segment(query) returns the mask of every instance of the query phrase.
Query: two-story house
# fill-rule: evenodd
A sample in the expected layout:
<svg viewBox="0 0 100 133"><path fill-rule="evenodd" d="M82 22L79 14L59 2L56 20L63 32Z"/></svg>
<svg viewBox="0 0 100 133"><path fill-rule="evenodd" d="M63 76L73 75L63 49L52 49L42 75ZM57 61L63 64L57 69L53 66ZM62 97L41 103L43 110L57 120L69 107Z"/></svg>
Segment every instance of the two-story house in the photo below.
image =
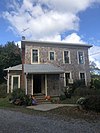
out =
<svg viewBox="0 0 100 133"><path fill-rule="evenodd" d="M63 88L69 84L67 83L72 83L77 80L82 80L86 86L88 86L90 82L89 60L88 57L88 50L91 46L92 45L82 44L76 44L60 42L52 42L36 41L32 41L22 40L21 42L22 56L22 64L12 67L6 69L4 69L8 71L7 90L8 93L12 92L15 88L20 88L25 89L26 94L28 94L32 95L40 93L45 95L45 96L49 95L50 96L59 96L62 92Z"/></svg>

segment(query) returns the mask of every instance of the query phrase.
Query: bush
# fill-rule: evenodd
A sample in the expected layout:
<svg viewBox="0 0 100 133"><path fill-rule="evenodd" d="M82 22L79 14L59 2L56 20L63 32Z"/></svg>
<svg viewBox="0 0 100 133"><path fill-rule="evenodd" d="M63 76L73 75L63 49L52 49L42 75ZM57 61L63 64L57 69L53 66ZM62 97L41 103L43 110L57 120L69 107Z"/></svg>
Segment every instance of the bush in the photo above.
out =
<svg viewBox="0 0 100 133"><path fill-rule="evenodd" d="M80 80L76 80L75 82L74 80L73 86L73 90L77 89L75 88L84 87L85 86L84 81Z"/></svg>
<svg viewBox="0 0 100 133"><path fill-rule="evenodd" d="M24 103L23 104L27 106L33 105L32 104L32 100L30 96L26 95L24 98Z"/></svg>
<svg viewBox="0 0 100 133"><path fill-rule="evenodd" d="M14 90L13 91L11 95L11 99L14 99L12 100L17 99L24 100L25 94L24 90L23 90L19 88Z"/></svg>
<svg viewBox="0 0 100 133"><path fill-rule="evenodd" d="M93 81L93 85L96 89L100 89L100 79L94 79Z"/></svg>
<svg viewBox="0 0 100 133"><path fill-rule="evenodd" d="M96 89L91 89L84 87L83 88L79 88L75 89L74 94L76 96L84 97L90 95L100 95L100 90Z"/></svg>
<svg viewBox="0 0 100 133"><path fill-rule="evenodd" d="M64 91L63 91L65 96L67 97L65 98L71 98L72 95L74 91L73 86L74 85L71 85L64 87Z"/></svg>
<svg viewBox="0 0 100 133"><path fill-rule="evenodd" d="M98 95L92 95L94 96L90 96L86 97L86 102L85 100L84 106L86 110L92 110L98 112L100 112L100 95L96 96Z"/></svg>
<svg viewBox="0 0 100 133"><path fill-rule="evenodd" d="M61 101L62 101L66 99L66 96L64 95L60 95L60 97L59 97Z"/></svg>
<svg viewBox="0 0 100 133"><path fill-rule="evenodd" d="M25 94L24 90L19 88L20 89L16 89L12 92L10 100L13 101L11 102L17 105L27 105L25 106L30 105L31 105L32 101L30 97L31 96L25 95Z"/></svg>
<svg viewBox="0 0 100 133"><path fill-rule="evenodd" d="M0 98L5 98L7 95L7 91L6 93L7 88L6 84L0 84Z"/></svg>

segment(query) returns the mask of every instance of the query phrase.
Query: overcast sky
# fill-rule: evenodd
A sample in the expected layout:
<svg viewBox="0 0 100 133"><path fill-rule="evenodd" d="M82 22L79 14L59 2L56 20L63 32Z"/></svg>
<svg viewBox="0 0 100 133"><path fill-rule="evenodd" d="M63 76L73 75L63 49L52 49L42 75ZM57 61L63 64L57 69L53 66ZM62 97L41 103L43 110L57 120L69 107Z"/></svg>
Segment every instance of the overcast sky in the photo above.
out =
<svg viewBox="0 0 100 133"><path fill-rule="evenodd" d="M0 0L0 44L4 44L8 41L13 41L18 42L21 40L21 36L25 36L27 40L37 40L60 41L64 41L72 43L81 43L92 44L93 46L90 50L89 54L93 54L90 56L90 60L95 61L98 67L100 67L100 57L99 59L100 51L100 0ZM94 54L93 53L99 53L97 54L92 55Z"/></svg>

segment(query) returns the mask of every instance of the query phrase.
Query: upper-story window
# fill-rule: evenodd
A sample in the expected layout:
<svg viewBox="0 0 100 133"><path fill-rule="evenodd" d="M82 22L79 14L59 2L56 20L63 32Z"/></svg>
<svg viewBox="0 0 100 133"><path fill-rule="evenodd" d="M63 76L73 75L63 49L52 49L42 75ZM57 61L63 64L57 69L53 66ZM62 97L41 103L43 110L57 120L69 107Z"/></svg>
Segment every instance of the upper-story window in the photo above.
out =
<svg viewBox="0 0 100 133"><path fill-rule="evenodd" d="M68 51L64 51L63 54L63 62L66 63L70 63L70 52Z"/></svg>
<svg viewBox="0 0 100 133"><path fill-rule="evenodd" d="M80 64L84 64L84 53L82 51L78 51L78 63Z"/></svg>
<svg viewBox="0 0 100 133"><path fill-rule="evenodd" d="M54 51L50 51L49 54L49 60L51 60L51 61L55 60L55 52Z"/></svg>
<svg viewBox="0 0 100 133"><path fill-rule="evenodd" d="M39 61L39 53L38 49L32 49L32 63L38 63Z"/></svg>

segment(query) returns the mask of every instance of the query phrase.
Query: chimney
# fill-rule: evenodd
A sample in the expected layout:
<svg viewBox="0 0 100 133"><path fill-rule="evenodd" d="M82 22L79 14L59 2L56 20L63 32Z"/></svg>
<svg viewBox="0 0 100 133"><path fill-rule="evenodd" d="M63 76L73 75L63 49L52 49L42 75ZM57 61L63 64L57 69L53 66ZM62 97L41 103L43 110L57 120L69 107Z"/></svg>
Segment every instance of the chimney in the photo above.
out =
<svg viewBox="0 0 100 133"><path fill-rule="evenodd" d="M25 40L25 36L22 36L22 40Z"/></svg>

